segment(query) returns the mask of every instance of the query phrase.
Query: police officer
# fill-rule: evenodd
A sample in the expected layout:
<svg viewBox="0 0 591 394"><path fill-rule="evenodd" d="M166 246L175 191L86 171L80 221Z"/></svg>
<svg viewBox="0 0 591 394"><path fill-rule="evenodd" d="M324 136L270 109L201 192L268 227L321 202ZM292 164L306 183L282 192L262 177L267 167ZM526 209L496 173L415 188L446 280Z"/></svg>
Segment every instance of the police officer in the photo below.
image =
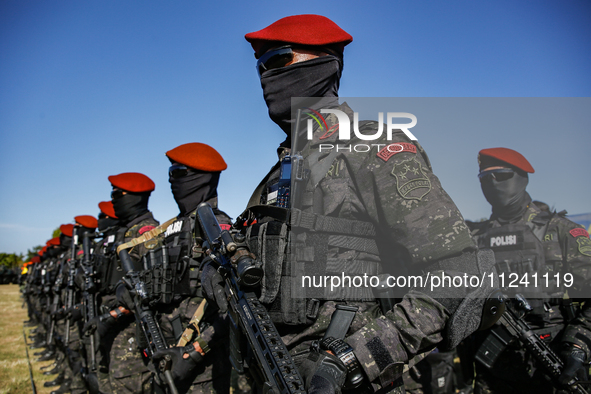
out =
<svg viewBox="0 0 591 394"><path fill-rule="evenodd" d="M114 341L108 329L108 325L102 325L96 334L96 328L101 322L101 315L110 312L116 299L115 292L115 287L123 275L122 270L118 269L115 251L116 235L120 227L120 223L115 213L112 201L102 201L98 205L100 211L98 215L97 225L102 237L98 242L93 254L94 264L96 268L97 306L101 314L85 324L83 330L86 336L94 335L98 343L97 348L97 376L99 391L103 393L112 392L108 376L110 344Z"/></svg>
<svg viewBox="0 0 591 394"><path fill-rule="evenodd" d="M300 195L288 213L289 199L294 198L280 182L290 175L282 171L286 166L291 144L298 137L292 133L291 97L313 97L325 99L331 106L353 117L352 110L345 104L337 104L338 90L343 64L343 49L353 38L330 19L318 15L297 15L284 18L263 29L246 35L254 50L264 98L271 118L288 136L278 149L279 161L261 182L250 199L247 210L236 220L237 225L244 233L252 250L262 262L265 273L260 296L303 376L307 390L325 392L340 392L343 387L355 391L384 389L404 392L401 377L405 364L417 362L419 354L432 350L440 341L452 346L480 325L482 299L463 288L452 294L446 288L436 295L412 289L389 307L384 303L381 310L371 288L342 287L333 292L323 289L316 291L296 285L291 271L295 264L309 268L319 275L379 275L387 273L424 275L443 271L479 272L477 250L460 213L433 173L426 155L421 146L407 138L402 131L394 131L392 140L377 141L386 150L362 153L343 150L322 156L314 155L320 143L337 144L337 133L327 135L316 128L312 140L297 144L304 158L307 181L299 185ZM358 308L344 338L322 338L338 303ZM202 279L209 300L215 299L215 290L221 285L213 267L206 265ZM379 124L367 121L362 127L366 134L375 134ZM326 129L336 128L337 118L327 116ZM412 172L418 181L407 185ZM459 315L467 319L457 325ZM388 144L396 144L396 149L387 149ZM344 361L353 372L347 374Z"/></svg>
<svg viewBox="0 0 591 394"><path fill-rule="evenodd" d="M206 202L211 205L218 220L224 228L229 229L232 221L227 214L218 209L217 190L221 172L227 168L225 161L215 149L203 143L186 143L166 152L166 156L170 160L169 179L173 196L179 208L180 213L166 228L163 234L164 242L163 248L154 252L157 259L165 255L174 277L170 294L158 294L160 301L157 305L162 330L168 344L174 347L154 354L155 360L170 354L173 361L172 374L179 392L202 393L229 393L229 377L231 370L226 335L228 325L225 314L221 314L214 304L208 305L204 302L199 277L200 265L204 257L200 245L200 238L196 238L195 227L195 210L200 203ZM162 263L157 261L152 264L159 272L162 268Z"/></svg>
<svg viewBox="0 0 591 394"><path fill-rule="evenodd" d="M587 302L582 308L574 307L578 297L588 297L591 260L591 244L588 233L582 227L564 218L565 212L557 213L542 209L534 203L526 190L529 178L528 174L534 173L533 167L523 155L509 148L492 148L480 150L478 157L480 182L483 194L492 207L490 220L471 224L473 236L481 248L490 248L494 251L497 271L504 276L504 291L509 296L518 291L527 298L533 309L525 318L534 331L564 357L567 366L559 381L565 383L578 373L586 381L585 372L591 344L591 306ZM505 349L490 370L476 362L476 374L475 393L548 393L557 391L526 350L516 344ZM508 285L510 279L517 277L521 281L525 274L531 280L530 285L516 290ZM569 299L565 299L564 274L571 274L574 278L574 285L568 288ZM548 285L543 279L535 286L532 277L545 278L550 278Z"/></svg>
<svg viewBox="0 0 591 394"><path fill-rule="evenodd" d="M127 305L119 304L109 313L112 317L102 323L113 326L114 336L110 351L109 378L112 391L118 393L151 393L152 388L151 379L151 373L147 367L148 362L139 351L138 344L138 339L142 334L136 325L135 320ZM108 178L113 188L111 195L114 212L121 225L116 237L116 242L127 242L155 228L159 223L154 218L148 207L149 196L155 188L154 182L144 174L131 172L110 176ZM141 257L145 254L159 246L158 240L154 239L132 248L129 253L136 266L137 271L142 270ZM121 290L125 286L120 284Z"/></svg>

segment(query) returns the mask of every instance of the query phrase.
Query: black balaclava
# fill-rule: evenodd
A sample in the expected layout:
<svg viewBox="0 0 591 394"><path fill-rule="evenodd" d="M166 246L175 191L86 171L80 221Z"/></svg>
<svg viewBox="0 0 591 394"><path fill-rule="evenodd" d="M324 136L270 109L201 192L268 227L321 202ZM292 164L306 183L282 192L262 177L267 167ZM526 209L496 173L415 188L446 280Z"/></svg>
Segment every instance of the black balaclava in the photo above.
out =
<svg viewBox="0 0 591 394"><path fill-rule="evenodd" d="M66 235L62 233L59 237L60 237L60 245L64 250L71 247L72 241L72 237Z"/></svg>
<svg viewBox="0 0 591 394"><path fill-rule="evenodd" d="M169 181L171 185L171 190L180 211L180 216L184 216L189 213L195 210L199 204L217 196L217 186L219 182L220 174L219 172L214 173L210 172L192 171L185 176L180 178L176 178L169 177Z"/></svg>
<svg viewBox="0 0 591 394"><path fill-rule="evenodd" d="M100 232L104 232L118 225L119 224L119 220L108 216L101 212L98 216L98 227L97 227Z"/></svg>
<svg viewBox="0 0 591 394"><path fill-rule="evenodd" d="M342 59L332 55L327 55L290 65L285 67L273 69L264 72L261 77L261 84L265 101L269 110L269 117L289 136L291 132L292 117L291 112L291 97L338 97L338 91L343 64Z"/></svg>
<svg viewBox="0 0 591 394"><path fill-rule="evenodd" d="M127 192L127 194L112 200L114 210L116 215L122 223L127 223L136 218L148 212L148 203L150 192L144 193L135 193Z"/></svg>
<svg viewBox="0 0 591 394"><path fill-rule="evenodd" d="M514 169L516 173L510 178L503 181L498 181L490 177L486 177L481 183L481 187L486 200L491 204L493 212L493 217L501 219L503 221L515 221L519 219L531 201L531 198L525 189L528 183L528 177L527 173Z"/></svg>

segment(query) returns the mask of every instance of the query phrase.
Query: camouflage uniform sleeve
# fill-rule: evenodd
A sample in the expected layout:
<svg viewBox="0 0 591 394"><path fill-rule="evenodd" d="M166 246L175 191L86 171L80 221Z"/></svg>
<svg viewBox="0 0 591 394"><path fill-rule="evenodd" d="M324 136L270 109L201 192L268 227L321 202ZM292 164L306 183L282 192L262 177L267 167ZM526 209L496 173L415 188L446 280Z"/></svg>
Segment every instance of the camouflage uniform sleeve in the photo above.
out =
<svg viewBox="0 0 591 394"><path fill-rule="evenodd" d="M443 259L455 257L467 251L476 252L476 246L461 214L432 171L429 162L420 145L411 143L400 133L396 142L384 146L378 153L371 151L357 168L352 161L338 165L349 165L351 182L358 200L352 197L350 207L352 216L362 219L364 210L372 222L376 224L386 239L378 240L379 244L388 245L388 253L391 258L382 260L382 264L392 273L402 266L402 273L426 274L428 266ZM431 350L444 339L443 331L451 314L446 307L423 291L410 291L394 309L355 333L346 340L353 348L371 381L385 385L402 375L402 365L421 353Z"/></svg>
<svg viewBox="0 0 591 394"><path fill-rule="evenodd" d="M163 245L163 236L158 236L130 249L129 253L131 258L136 261L138 261L147 253L151 250L153 250ZM151 218L142 221L131 227L125 234L125 238L124 242L127 242L140 236L146 232L151 230L158 226L159 222Z"/></svg>
<svg viewBox="0 0 591 394"><path fill-rule="evenodd" d="M591 356L591 302L588 300L591 294L591 241L588 233L583 227L576 224L565 219L560 218L561 223L558 228L558 234L561 245L564 245L563 255L563 259L565 263L563 272L572 274L574 278L574 286L568 289L569 297L582 303L582 307L576 318L568 324L563 335L563 341L576 344L582 348L586 353L587 357Z"/></svg>

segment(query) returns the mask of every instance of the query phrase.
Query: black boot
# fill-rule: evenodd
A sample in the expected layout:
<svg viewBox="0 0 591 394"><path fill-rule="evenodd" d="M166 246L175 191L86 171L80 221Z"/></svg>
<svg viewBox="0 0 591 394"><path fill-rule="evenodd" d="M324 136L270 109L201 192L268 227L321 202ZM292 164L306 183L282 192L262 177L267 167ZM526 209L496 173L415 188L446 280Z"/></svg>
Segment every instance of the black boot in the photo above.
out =
<svg viewBox="0 0 591 394"><path fill-rule="evenodd" d="M43 375L54 375L62 372L62 367L58 365L59 366L55 366L54 368L43 372Z"/></svg>
<svg viewBox="0 0 591 394"><path fill-rule="evenodd" d="M40 362L52 360L56 358L56 352L54 351L47 351L39 358L35 361Z"/></svg>
<svg viewBox="0 0 591 394"><path fill-rule="evenodd" d="M65 379L65 373L63 370L53 381L49 381L44 383L44 387L52 387L57 386L63 383Z"/></svg>
<svg viewBox="0 0 591 394"><path fill-rule="evenodd" d="M65 380L63 383L57 390L51 391L51 394L60 394L69 393L71 392L70 388L71 384L71 380Z"/></svg>
<svg viewBox="0 0 591 394"><path fill-rule="evenodd" d="M40 340L42 341L34 342L30 347L31 349L42 348L46 347L47 345L46 341L44 340Z"/></svg>

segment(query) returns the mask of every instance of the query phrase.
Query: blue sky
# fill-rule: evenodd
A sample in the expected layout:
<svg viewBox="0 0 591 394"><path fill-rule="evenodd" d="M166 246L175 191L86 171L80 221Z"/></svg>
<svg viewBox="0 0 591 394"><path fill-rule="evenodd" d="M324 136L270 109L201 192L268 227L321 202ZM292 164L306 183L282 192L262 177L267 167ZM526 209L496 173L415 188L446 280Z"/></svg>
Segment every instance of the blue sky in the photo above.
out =
<svg viewBox="0 0 591 394"><path fill-rule="evenodd" d="M275 149L285 136L268 118L250 45L243 39L244 34L259 29L286 15L313 13L328 16L355 38L345 51L345 64L340 93L344 97L590 97L591 88L591 2L582 0L550 1L313 1L285 2L109 1L47 1L3 0L0 6L0 252L23 252L50 239L52 230L82 214L97 215L99 202L110 198L109 175L135 170L151 177L157 185L149 204L157 219L164 221L178 214L167 180L166 151L186 142L204 142L216 148L229 164L219 184L220 207L234 217L242 211L254 187L276 160ZM479 149L497 146L512 147L525 155L536 169L528 189L534 198L574 214L589 212L590 183L586 168L591 147L589 133L590 101L578 100L574 110L562 108L534 113L507 127L518 114L496 113L462 118L462 126L423 130L416 135L431 157L434 170L467 219L477 220L490 214L490 208L482 196L476 176L476 156Z"/></svg>

